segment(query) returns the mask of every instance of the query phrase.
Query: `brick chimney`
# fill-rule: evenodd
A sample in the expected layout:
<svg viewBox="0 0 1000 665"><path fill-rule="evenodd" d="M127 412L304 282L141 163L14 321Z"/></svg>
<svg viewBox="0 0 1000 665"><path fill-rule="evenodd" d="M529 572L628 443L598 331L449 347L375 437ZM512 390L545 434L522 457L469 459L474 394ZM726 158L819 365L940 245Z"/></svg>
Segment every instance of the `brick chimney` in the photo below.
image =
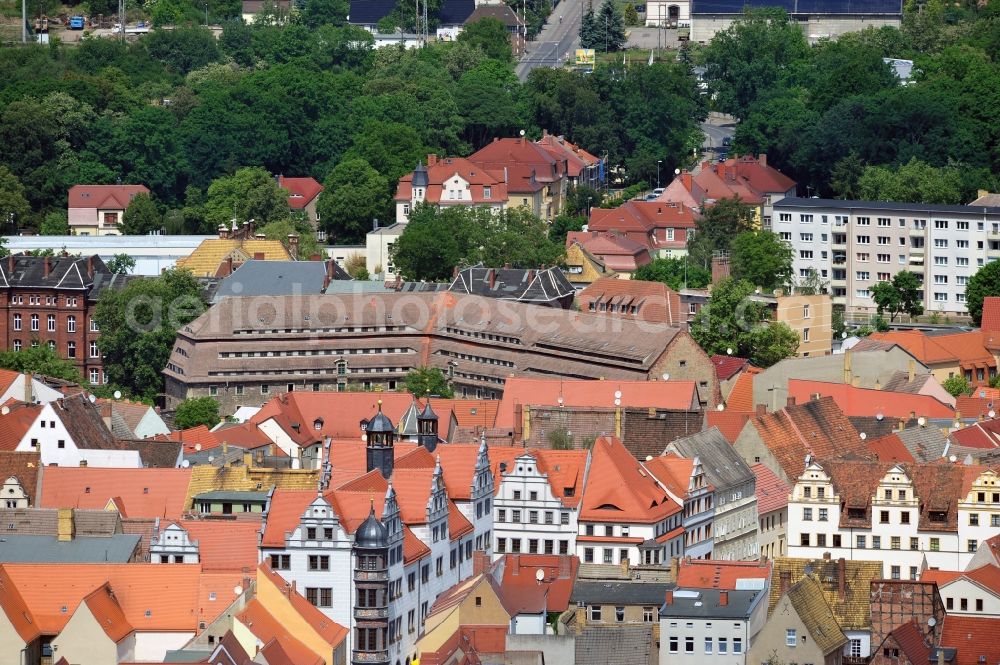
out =
<svg viewBox="0 0 1000 665"><path fill-rule="evenodd" d="M673 599L673 590L667 590L665 594L665 605L672 605Z"/></svg>
<svg viewBox="0 0 1000 665"><path fill-rule="evenodd" d="M489 565L489 557L485 551L478 550L473 552L473 576L481 574L485 572Z"/></svg>
<svg viewBox="0 0 1000 665"><path fill-rule="evenodd" d="M33 374L30 372L24 372L24 402L31 405L34 401L33 390Z"/></svg>
<svg viewBox="0 0 1000 665"><path fill-rule="evenodd" d="M495 288L496 280L496 271L493 267L488 270L488 276L489 288L491 291Z"/></svg>
<svg viewBox="0 0 1000 665"><path fill-rule="evenodd" d="M767 404L757 404L756 407L756 413L755 411L757 417L762 417L767 415Z"/></svg>
<svg viewBox="0 0 1000 665"><path fill-rule="evenodd" d="M780 590L782 595L786 594L790 588L791 584L791 571L781 571L779 576L780 582Z"/></svg>
<svg viewBox="0 0 1000 665"><path fill-rule="evenodd" d="M224 272L226 276L233 274L233 258L230 254L226 259Z"/></svg>
<svg viewBox="0 0 1000 665"><path fill-rule="evenodd" d="M793 396L789 395L786 399L786 407L791 407L796 405L796 398Z"/></svg>
<svg viewBox="0 0 1000 665"><path fill-rule="evenodd" d="M515 576L519 575L520 569L520 563L518 554L513 554L509 556L509 560L511 567L511 574Z"/></svg>
<svg viewBox="0 0 1000 665"><path fill-rule="evenodd" d="M87 257L87 272L88 278L92 279L94 275L93 257L92 255Z"/></svg>
<svg viewBox="0 0 1000 665"><path fill-rule="evenodd" d="M767 166L767 154L765 153L760 153L758 156L758 162L760 166L765 167Z"/></svg>
<svg viewBox="0 0 1000 665"><path fill-rule="evenodd" d="M427 167L431 167L435 166L438 162L438 156L435 154L428 154L427 159Z"/></svg>
<svg viewBox="0 0 1000 665"><path fill-rule="evenodd" d="M334 260L331 259L326 262L325 268L326 268L324 277L323 286L323 290L324 292L331 282L333 278L334 268Z"/></svg>
<svg viewBox="0 0 1000 665"><path fill-rule="evenodd" d="M265 253L263 252L254 252L253 259L256 260L265 260Z"/></svg>
<svg viewBox="0 0 1000 665"><path fill-rule="evenodd" d="M684 189L690 192L693 188L693 177L691 173L685 171L680 174L680 178Z"/></svg>
<svg viewBox="0 0 1000 665"><path fill-rule="evenodd" d="M43 277L48 277L50 273L50 261L48 255L43 258Z"/></svg>
<svg viewBox="0 0 1000 665"><path fill-rule="evenodd" d="M719 606L724 607L728 606L729 597L728 594L728 590L721 590L719 593Z"/></svg>
<svg viewBox="0 0 1000 665"><path fill-rule="evenodd" d="M288 248L293 260L299 260L299 236L296 234L288 234Z"/></svg>
<svg viewBox="0 0 1000 665"><path fill-rule="evenodd" d="M838 596L841 602L845 600L845 593L846 563L845 559L842 557L837 560L838 572Z"/></svg>
<svg viewBox="0 0 1000 665"><path fill-rule="evenodd" d="M57 518L57 541L64 542L72 541L75 535L75 525L74 510L70 508L58 509Z"/></svg>

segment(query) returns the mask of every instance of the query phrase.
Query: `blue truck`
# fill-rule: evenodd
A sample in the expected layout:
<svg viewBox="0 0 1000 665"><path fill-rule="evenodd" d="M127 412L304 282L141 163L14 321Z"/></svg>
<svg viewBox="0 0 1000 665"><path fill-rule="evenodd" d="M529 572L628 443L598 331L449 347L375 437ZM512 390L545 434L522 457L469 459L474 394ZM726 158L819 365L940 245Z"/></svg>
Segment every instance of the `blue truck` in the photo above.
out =
<svg viewBox="0 0 1000 665"><path fill-rule="evenodd" d="M78 15L70 18L68 26L70 30L83 30L85 27L85 21L83 16Z"/></svg>

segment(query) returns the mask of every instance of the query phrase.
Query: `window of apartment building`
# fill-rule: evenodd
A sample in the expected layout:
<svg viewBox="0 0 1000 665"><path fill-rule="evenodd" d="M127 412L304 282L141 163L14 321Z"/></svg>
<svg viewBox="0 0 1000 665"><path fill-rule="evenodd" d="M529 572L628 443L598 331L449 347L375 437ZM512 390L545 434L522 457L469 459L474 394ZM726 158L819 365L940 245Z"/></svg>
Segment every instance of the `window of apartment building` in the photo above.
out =
<svg viewBox="0 0 1000 665"><path fill-rule="evenodd" d="M597 622L602 621L602 607L598 605L590 605L589 608L590 617L590 621ZM676 644L675 646L675 652L676 650Z"/></svg>
<svg viewBox="0 0 1000 665"><path fill-rule="evenodd" d="M424 564L421 568L421 583L426 585L429 581L430 573L430 564Z"/></svg>
<svg viewBox="0 0 1000 665"><path fill-rule="evenodd" d="M968 609L968 599L966 598L961 598L960 601L960 610L963 611L967 611Z"/></svg>
<svg viewBox="0 0 1000 665"><path fill-rule="evenodd" d="M779 213L778 218L779 218L779 222L791 222L791 214L789 213Z"/></svg>
<svg viewBox="0 0 1000 665"><path fill-rule="evenodd" d="M55 315L47 315L47 331L52 332L56 332L56 319Z"/></svg>
<svg viewBox="0 0 1000 665"><path fill-rule="evenodd" d="M983 605L984 601L980 598L975 600L975 605L977 613L978 612L982 612L983 610Z"/></svg>
<svg viewBox="0 0 1000 665"><path fill-rule="evenodd" d="M521 510L515 509L512 512L512 523L521 523Z"/></svg>
<svg viewBox="0 0 1000 665"><path fill-rule="evenodd" d="M624 606L616 606L615 611L615 617L617 622L624 622L624 616L625 610Z"/></svg>
<svg viewBox="0 0 1000 665"><path fill-rule="evenodd" d="M993 527L1000 527L1000 515L996 514L992 514L991 517L991 522L990 526Z"/></svg>
<svg viewBox="0 0 1000 665"><path fill-rule="evenodd" d="M538 554L538 539L529 539L529 553L534 554Z"/></svg>
<svg viewBox="0 0 1000 665"><path fill-rule="evenodd" d="M934 220L934 228L937 229L945 229L945 230L949 228L949 222L946 220Z"/></svg>
<svg viewBox="0 0 1000 665"><path fill-rule="evenodd" d="M497 517L496 522L501 523L506 522L506 509L498 509L497 513Z"/></svg>
<svg viewBox="0 0 1000 665"><path fill-rule="evenodd" d="M934 277L934 283L937 284L944 284L944 285L948 284L948 275L935 274Z"/></svg>
<svg viewBox="0 0 1000 665"><path fill-rule="evenodd" d="M818 511L818 517L819 521L828 521L828 508L820 508Z"/></svg>
<svg viewBox="0 0 1000 665"><path fill-rule="evenodd" d="M810 535L807 533L800 533L800 546L805 547L810 547Z"/></svg>
<svg viewBox="0 0 1000 665"><path fill-rule="evenodd" d="M678 651L679 638L676 636L670 636L668 642L668 647L669 653L677 653Z"/></svg>
<svg viewBox="0 0 1000 665"><path fill-rule="evenodd" d="M407 586L409 592L414 592L416 584L416 572L410 572L407 577Z"/></svg>
<svg viewBox="0 0 1000 665"><path fill-rule="evenodd" d="M963 267L969 267L969 261L968 257L956 257L956 266ZM963 281L959 283L964 283Z"/></svg>
<svg viewBox="0 0 1000 665"><path fill-rule="evenodd" d="M873 535L872 538L872 549L881 549L881 536L877 536Z"/></svg>
<svg viewBox="0 0 1000 665"><path fill-rule="evenodd" d="M870 253L866 252L857 252L856 255L856 261L866 262L870 261Z"/></svg>
<svg viewBox="0 0 1000 665"><path fill-rule="evenodd" d="M713 653L713 639L710 637L704 637L704 644L705 654L709 654L709 655Z"/></svg>
<svg viewBox="0 0 1000 665"><path fill-rule="evenodd" d="M881 282L884 281L890 281L892 275L888 272L877 272L877 280Z"/></svg>
<svg viewBox="0 0 1000 665"><path fill-rule="evenodd" d="M934 238L934 248L948 248L948 239L942 238Z"/></svg>
<svg viewBox="0 0 1000 665"><path fill-rule="evenodd" d="M733 654L741 654L743 651L743 647L742 638L738 637L733 637Z"/></svg>
<svg viewBox="0 0 1000 665"><path fill-rule="evenodd" d="M544 516L544 523L547 525L554 525L554 515L552 511L545 511Z"/></svg>
<svg viewBox="0 0 1000 665"><path fill-rule="evenodd" d="M967 551L970 553L975 553L978 548L978 541L975 539L968 539L967 544Z"/></svg>
<svg viewBox="0 0 1000 665"><path fill-rule="evenodd" d="M948 597L947 599L946 597L946 609L949 610L953 610L954 608L954 600L952 597Z"/></svg>
<svg viewBox="0 0 1000 665"><path fill-rule="evenodd" d="M934 265L941 266L948 266L948 256L934 256Z"/></svg>
<svg viewBox="0 0 1000 665"><path fill-rule="evenodd" d="M900 566L896 565L891 566L891 579L896 580L900 580Z"/></svg>
<svg viewBox="0 0 1000 665"><path fill-rule="evenodd" d="M826 534L817 534L817 547L825 547L826 545Z"/></svg>
<svg viewBox="0 0 1000 665"><path fill-rule="evenodd" d="M836 548L842 547L841 542L841 535L839 534L834 534L832 537L832 546Z"/></svg>
<svg viewBox="0 0 1000 665"><path fill-rule="evenodd" d="M880 263L891 263L891 255L884 253L879 253L876 260Z"/></svg>
<svg viewBox="0 0 1000 665"><path fill-rule="evenodd" d="M862 535L857 535L857 549L866 549L866 536Z"/></svg>
<svg viewBox="0 0 1000 665"><path fill-rule="evenodd" d="M861 281L865 281L870 280L870 272L866 271L856 271L856 280Z"/></svg>
<svg viewBox="0 0 1000 665"><path fill-rule="evenodd" d="M588 563L594 563L594 548L590 547L586 547L588 548L584 548L584 561Z"/></svg>
<svg viewBox="0 0 1000 665"><path fill-rule="evenodd" d="M538 524L538 511L533 510L529 512L529 524Z"/></svg>
<svg viewBox="0 0 1000 665"><path fill-rule="evenodd" d="M22 330L22 318L21 314L16 313L13 317L13 328L16 332Z"/></svg>
<svg viewBox="0 0 1000 665"><path fill-rule="evenodd" d="M76 333L76 317L71 315L67 317L67 333Z"/></svg>
<svg viewBox="0 0 1000 665"><path fill-rule="evenodd" d="M918 580L918 567L914 566L909 566L909 580Z"/></svg>
<svg viewBox="0 0 1000 665"><path fill-rule="evenodd" d="M443 556L436 558L435 565L435 571L437 577L441 577L444 573L443 564Z"/></svg>
<svg viewBox="0 0 1000 665"><path fill-rule="evenodd" d="M935 302L946 302L948 298L947 299L948 294L945 292L934 292L934 296L933 298Z"/></svg>
<svg viewBox="0 0 1000 665"><path fill-rule="evenodd" d="M514 490L513 493L513 500L518 500L518 501L522 499L522 494L521 490Z"/></svg>
<svg viewBox="0 0 1000 665"><path fill-rule="evenodd" d="M910 540L910 550L919 550L919 538L917 537L911 537Z"/></svg>
<svg viewBox="0 0 1000 665"><path fill-rule="evenodd" d="M979 526L979 513L969 513L969 526Z"/></svg>
<svg viewBox="0 0 1000 665"><path fill-rule="evenodd" d="M813 234L811 233L800 233L800 240L804 242L812 242L814 238Z"/></svg>
<svg viewBox="0 0 1000 665"><path fill-rule="evenodd" d="M290 570L290 554L272 554L270 557L271 568L275 570Z"/></svg>
<svg viewBox="0 0 1000 665"><path fill-rule="evenodd" d="M68 341L67 344L67 358L76 358L76 341Z"/></svg>
<svg viewBox="0 0 1000 665"><path fill-rule="evenodd" d="M613 564L613 549L609 548L603 548L603 564Z"/></svg>
<svg viewBox="0 0 1000 665"><path fill-rule="evenodd" d="M898 536L892 536L890 541L890 545L891 549L896 550L901 549L901 538Z"/></svg>
<svg viewBox="0 0 1000 665"><path fill-rule="evenodd" d="M96 341L91 341L89 344L89 356L92 358L96 358L100 356L98 346Z"/></svg>
<svg viewBox="0 0 1000 665"><path fill-rule="evenodd" d="M930 540L929 547L931 551L940 551L940 539L936 537L932 537Z"/></svg>
<svg viewBox="0 0 1000 665"><path fill-rule="evenodd" d="M800 221L803 223L812 223L813 221L813 215L811 214L800 214Z"/></svg>
<svg viewBox="0 0 1000 665"><path fill-rule="evenodd" d="M805 327L802 331L802 341L805 342L809 342L810 340L810 329Z"/></svg>
<svg viewBox="0 0 1000 665"><path fill-rule="evenodd" d="M329 571L329 556L323 555L310 555L308 558L308 569L311 571Z"/></svg>
<svg viewBox="0 0 1000 665"><path fill-rule="evenodd" d="M99 371L96 369L90 369L90 384L97 384L99 380Z"/></svg>
<svg viewBox="0 0 1000 665"><path fill-rule="evenodd" d="M506 538L497 538L497 553L506 553Z"/></svg>
<svg viewBox="0 0 1000 665"><path fill-rule="evenodd" d="M779 234L779 238L783 241L791 241L792 239L792 234L789 232L780 232Z"/></svg>
<svg viewBox="0 0 1000 665"><path fill-rule="evenodd" d="M856 224L860 226L870 226L870 218L866 217L858 217L856 221Z"/></svg>
<svg viewBox="0 0 1000 665"><path fill-rule="evenodd" d="M560 517L560 525L568 525L570 521L570 516L568 512L561 512Z"/></svg>
<svg viewBox="0 0 1000 665"><path fill-rule="evenodd" d="M812 521L812 508L808 507L803 509L803 521Z"/></svg>
<svg viewBox="0 0 1000 665"><path fill-rule="evenodd" d="M809 486L805 486L807 487L803 487L803 494L804 498L811 498L812 492L812 488Z"/></svg>
<svg viewBox="0 0 1000 665"><path fill-rule="evenodd" d="M878 235L877 240L878 245L889 245L890 243L890 237L884 236L879 236Z"/></svg>
<svg viewBox="0 0 1000 665"><path fill-rule="evenodd" d="M685 636L685 653L690 654L694 653L694 636Z"/></svg>
<svg viewBox="0 0 1000 665"><path fill-rule="evenodd" d="M813 257L813 251L811 250L800 250L800 258L803 259L812 259Z"/></svg>
<svg viewBox="0 0 1000 665"><path fill-rule="evenodd" d="M880 513L880 524L888 524L890 520L889 515L889 510L881 510Z"/></svg>
<svg viewBox="0 0 1000 665"><path fill-rule="evenodd" d="M870 236L866 235L856 235L857 244L866 245L870 244Z"/></svg>
<svg viewBox="0 0 1000 665"><path fill-rule="evenodd" d="M30 314L30 330L35 332L39 331L39 315L35 314Z"/></svg>

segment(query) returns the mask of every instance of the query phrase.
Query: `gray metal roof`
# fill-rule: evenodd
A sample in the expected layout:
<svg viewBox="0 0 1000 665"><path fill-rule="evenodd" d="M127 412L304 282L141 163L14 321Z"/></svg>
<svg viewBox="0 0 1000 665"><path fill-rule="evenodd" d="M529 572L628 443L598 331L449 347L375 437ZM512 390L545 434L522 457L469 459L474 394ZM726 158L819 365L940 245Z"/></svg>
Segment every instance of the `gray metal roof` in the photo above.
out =
<svg viewBox="0 0 1000 665"><path fill-rule="evenodd" d="M579 579L575 582L570 598L571 604L580 603L602 605L645 605L658 606L662 604L667 590L673 589L675 585L671 583L623 581L584 581Z"/></svg>
<svg viewBox="0 0 1000 665"><path fill-rule="evenodd" d="M179 650L171 650L166 652L163 661L165 663L202 663L207 662L213 652L209 651Z"/></svg>
<svg viewBox="0 0 1000 665"><path fill-rule="evenodd" d="M130 561L139 544L140 536L136 534L116 534L111 536L101 537L78 537L68 541L60 542L56 536L34 535L3 535L0 539L0 563L126 563Z"/></svg>
<svg viewBox="0 0 1000 665"><path fill-rule="evenodd" d="M969 214L989 214L1000 215L1000 207L914 203L902 202L845 200L811 198L789 197L774 203L774 210L789 208L830 208L846 210L855 209L874 209L914 213Z"/></svg>
<svg viewBox="0 0 1000 665"><path fill-rule="evenodd" d="M323 292L326 275L326 264L322 261L247 261L231 274L222 280L213 298L213 302L232 296L268 296L310 294L318 294Z"/></svg>
<svg viewBox="0 0 1000 665"><path fill-rule="evenodd" d="M244 502L257 502L264 503L267 499L267 492L239 491L210 491L198 495L194 497L194 501L221 501Z"/></svg>
<svg viewBox="0 0 1000 665"><path fill-rule="evenodd" d="M587 626L575 640L575 665L644 665L651 662L652 640L652 625L645 624L616 626Z"/></svg>
<svg viewBox="0 0 1000 665"><path fill-rule="evenodd" d="M727 619L748 618L757 602L766 596L763 590L729 590L727 605L720 605L720 595L723 590L715 589L700 589L698 590L687 590L675 592L670 604L663 603L660 612L660 617L673 618L712 618Z"/></svg>
<svg viewBox="0 0 1000 665"><path fill-rule="evenodd" d="M707 481L718 490L720 490L754 481L755 477L751 469L717 428L715 427L705 431L673 441L668 445L667 449L675 452L688 459L699 458Z"/></svg>

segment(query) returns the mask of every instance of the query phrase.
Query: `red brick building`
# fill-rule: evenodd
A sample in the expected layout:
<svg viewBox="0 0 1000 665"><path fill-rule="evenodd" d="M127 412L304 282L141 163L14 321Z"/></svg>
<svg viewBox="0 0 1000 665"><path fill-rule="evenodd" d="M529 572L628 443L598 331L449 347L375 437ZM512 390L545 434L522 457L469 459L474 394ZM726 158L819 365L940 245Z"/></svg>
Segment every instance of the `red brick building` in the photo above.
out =
<svg viewBox="0 0 1000 665"><path fill-rule="evenodd" d="M104 381L102 360L97 343L99 333L93 315L99 291L113 282L114 277L100 257L42 257L23 255L12 255L0 260L0 348L16 350L47 343L62 357L72 361L86 380L96 383Z"/></svg>

